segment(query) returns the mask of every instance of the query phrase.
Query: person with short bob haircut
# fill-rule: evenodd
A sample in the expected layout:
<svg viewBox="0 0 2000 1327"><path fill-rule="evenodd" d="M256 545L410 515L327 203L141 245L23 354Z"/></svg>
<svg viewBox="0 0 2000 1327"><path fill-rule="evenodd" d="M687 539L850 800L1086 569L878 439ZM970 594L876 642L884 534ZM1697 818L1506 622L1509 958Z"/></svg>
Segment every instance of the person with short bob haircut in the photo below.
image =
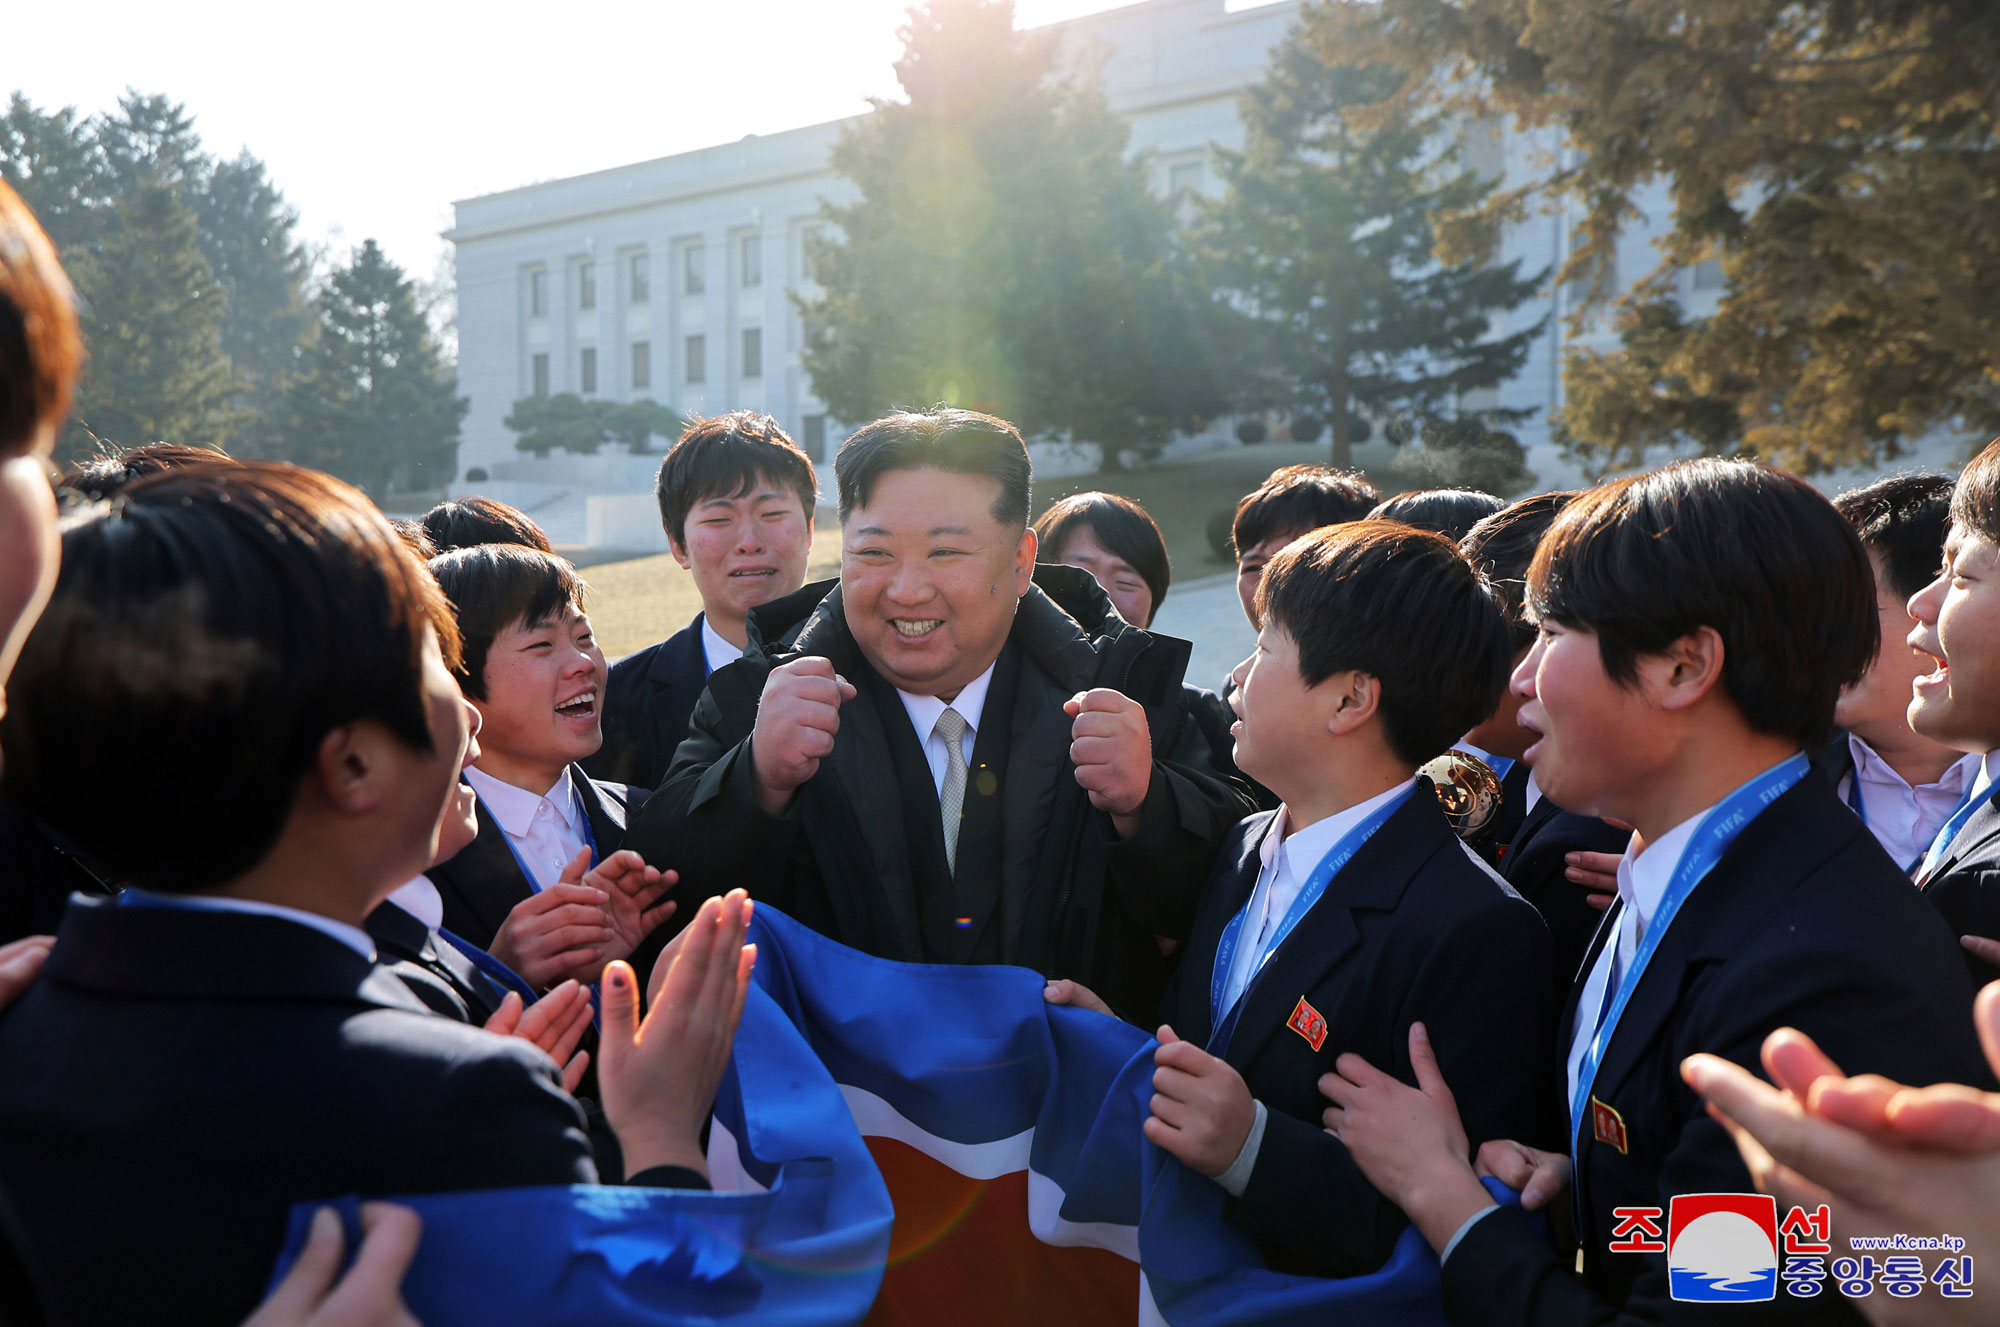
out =
<svg viewBox="0 0 2000 1327"><path fill-rule="evenodd" d="M532 518L508 505L486 496L443 501L420 517L422 526L437 553L486 544L513 544L552 554L553 548L546 534Z"/></svg>
<svg viewBox="0 0 2000 1327"><path fill-rule="evenodd" d="M1322 1119L1380 1191L1403 1208L1441 1258L1445 1317L1458 1324L1711 1321L1715 1311L1677 1295L1664 1242L1626 1249L1620 1210L1670 1210L1677 1195L1751 1191L1752 1179L1729 1137L1682 1080L1684 1060L1702 1050L1758 1071L1759 1047L1776 1027L1803 1028L1847 1068L1910 1082L1988 1081L1969 1012L1972 991L1948 931L1804 754L1827 740L1838 695L1871 665L1878 635L1874 579L1860 539L1829 502L1802 479L1750 462L1696 459L1606 484L1573 500L1538 546L1526 595L1541 634L1513 677L1537 778L1558 804L1635 826L1611 906L1573 985L1558 1029L1569 1143L1561 1152L1506 1138L1473 1149L1460 1117L1474 1097L1437 1066L1447 1038L1410 1029L1417 1088L1351 1055L1320 1081L1330 1104ZM1535 1210L1573 1186L1577 1253L1553 1247L1515 1208L1496 1207L1477 1175L1497 1176ZM1847 1321L1852 1309L1823 1282L1814 1297L1785 1297L1799 1321Z"/></svg>
<svg viewBox="0 0 2000 1327"><path fill-rule="evenodd" d="M1382 1266L1408 1222L1356 1169L1341 1143L1321 1129L1318 1079L1344 1055L1380 1056L1410 1079L1404 1048L1411 1021L1425 1021L1452 1050L1478 1140L1528 1132L1552 1142L1560 1136L1552 1082L1558 990L1543 922L1459 841L1429 782L1416 773L1497 703L1509 667L1508 630L1480 579L1445 538L1390 522L1360 521L1321 529L1289 544L1269 563L1259 592L1260 632L1256 652L1236 668L1237 762L1283 799L1279 810L1246 818L1224 841L1161 1019L1148 1138L1229 1193L1228 1219L1257 1237L1274 1267L1319 1275L1358 1276ZM1058 982L1045 994L1053 1002L1099 1006L1092 993Z"/></svg>
<svg viewBox="0 0 2000 1327"><path fill-rule="evenodd" d="M579 766L602 742L599 709L606 668L584 608L585 586L565 559L514 544L487 544L447 552L430 561L430 571L451 603L462 645L455 673L464 694L481 716L478 757L463 773L476 795L477 834L460 852L425 872L440 897L443 929L487 951L540 992L568 978L594 983L607 960L625 958L673 908L658 901L669 884L633 853L620 851L630 807L644 796L625 785L591 779Z"/></svg>
<svg viewBox="0 0 2000 1327"><path fill-rule="evenodd" d="M1067 496L1051 504L1034 523L1038 562L1077 566L1093 573L1125 620L1143 628L1151 625L1171 585L1172 575L1164 539L1156 522L1137 501L1112 493L1095 491Z"/></svg>
<svg viewBox="0 0 2000 1327"><path fill-rule="evenodd" d="M1382 499L1380 491L1359 472L1318 465L1299 464L1276 469L1257 488L1238 501L1232 525L1232 544L1237 558L1239 599L1252 626L1258 625L1254 600L1264 567L1279 549L1307 532L1327 525L1364 519Z"/></svg>
<svg viewBox="0 0 2000 1327"><path fill-rule="evenodd" d="M745 655L713 673L665 782L635 815L625 845L680 872L683 901L743 882L797 919L856 949L905 962L1008 964L1097 983L1112 1003L1137 1013L1156 1008L1169 968L1160 940L1183 942L1213 848L1250 805L1214 759L1182 686L1190 646L1127 624L1088 571L1036 563L1028 447L1011 423L977 412L944 407L886 415L849 435L834 462L843 538L841 576L751 610Z"/></svg>
<svg viewBox="0 0 2000 1327"><path fill-rule="evenodd" d="M1481 491L1461 489L1409 490L1383 502L1371 511L1370 518L1390 520L1442 534L1455 542L1462 541L1480 521L1500 511L1506 504L1501 498Z"/></svg>
<svg viewBox="0 0 2000 1327"><path fill-rule="evenodd" d="M602 748L582 765L593 777L652 790L661 783L679 744L688 736L690 716L711 672L739 658L747 641L746 617L752 608L796 592L805 580L818 487L812 462L771 416L746 410L691 422L661 462L655 490L672 557L692 576L703 606L692 622L669 638L617 661L611 668L605 697Z"/></svg>
<svg viewBox="0 0 2000 1327"><path fill-rule="evenodd" d="M1554 940L1556 970L1565 986L1579 964L1601 917L1581 870L1572 876L1571 853L1622 854L1629 835L1596 817L1568 812L1544 795L1525 756L1533 735L1518 722L1524 699L1510 688L1490 718L1473 728L1459 745L1484 761L1502 777L1503 797L1495 839L1498 867L1506 881L1541 912ZM1573 492L1556 492L1524 498L1477 522L1460 543L1461 551L1485 579L1508 624L1513 650L1510 671L1522 663L1539 635L1525 608L1527 574L1540 542L1565 507L1579 495Z"/></svg>
<svg viewBox="0 0 2000 1327"><path fill-rule="evenodd" d="M364 495L335 479L293 467L254 463L181 469L132 484L119 502L69 526L56 594L23 653L6 724L6 796L33 809L139 887L71 904L39 981L0 1020L0 1063L47 1070L0 1075L0 1185L36 1218L25 1230L27 1263L43 1272L54 1322L238 1322L260 1299L298 1202L345 1194L418 1193L596 1182L583 1116L547 1055L524 1042L436 1016L377 961L362 920L433 857L475 725L448 669L459 642L440 590ZM707 1187L701 1135L748 982L747 910L741 893L712 903L663 978L644 1024L632 969L613 963L604 982L598 1087L634 1184ZM112 749L148 775L147 795L104 813L102 753ZM105 1275L106 1241L119 1248L119 1275Z"/></svg>

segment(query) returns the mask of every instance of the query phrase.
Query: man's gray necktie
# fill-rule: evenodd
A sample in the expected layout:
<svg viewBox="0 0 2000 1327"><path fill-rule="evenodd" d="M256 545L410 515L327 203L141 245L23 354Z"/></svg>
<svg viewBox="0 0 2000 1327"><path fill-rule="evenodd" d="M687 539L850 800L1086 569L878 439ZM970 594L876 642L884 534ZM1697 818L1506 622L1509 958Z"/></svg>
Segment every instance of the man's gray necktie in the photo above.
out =
<svg viewBox="0 0 2000 1327"><path fill-rule="evenodd" d="M956 846L959 835L968 771L962 748L962 740L967 729L966 719L948 706L934 723L933 734L944 742L946 750L946 768L939 796L941 823L948 866L955 875Z"/></svg>

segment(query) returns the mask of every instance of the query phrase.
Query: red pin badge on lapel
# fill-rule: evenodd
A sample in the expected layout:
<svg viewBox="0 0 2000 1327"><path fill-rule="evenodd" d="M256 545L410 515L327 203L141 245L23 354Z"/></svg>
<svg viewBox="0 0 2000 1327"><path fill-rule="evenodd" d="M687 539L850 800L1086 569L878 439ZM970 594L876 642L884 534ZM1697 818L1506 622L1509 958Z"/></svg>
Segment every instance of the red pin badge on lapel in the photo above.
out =
<svg viewBox="0 0 2000 1327"><path fill-rule="evenodd" d="M1287 1027L1294 1031L1307 1041L1315 1052L1320 1050L1328 1034L1327 1022L1323 1017L1302 995L1287 1021Z"/></svg>
<svg viewBox="0 0 2000 1327"><path fill-rule="evenodd" d="M1612 1146L1622 1155L1627 1153L1628 1147L1626 1127L1619 1112L1593 1096L1589 1102L1594 1140Z"/></svg>

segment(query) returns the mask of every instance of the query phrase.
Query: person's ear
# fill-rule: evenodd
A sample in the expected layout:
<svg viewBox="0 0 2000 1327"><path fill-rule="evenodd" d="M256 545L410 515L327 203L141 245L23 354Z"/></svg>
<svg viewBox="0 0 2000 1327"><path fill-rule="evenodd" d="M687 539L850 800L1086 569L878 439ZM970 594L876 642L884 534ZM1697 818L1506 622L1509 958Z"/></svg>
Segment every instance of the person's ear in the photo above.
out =
<svg viewBox="0 0 2000 1327"><path fill-rule="evenodd" d="M1038 548L1038 538L1033 528L1025 528L1017 546L1015 567L1016 575L1015 595L1017 599L1025 595L1031 587Z"/></svg>
<svg viewBox="0 0 2000 1327"><path fill-rule="evenodd" d="M363 722L334 729L321 740L311 773L321 795L337 812L354 815L367 814L383 804L384 794L381 782L385 754L380 741L389 735L380 725Z"/></svg>
<svg viewBox="0 0 2000 1327"><path fill-rule="evenodd" d="M1374 717L1378 711L1380 700L1380 679L1361 670L1348 670L1325 679L1314 691L1324 693L1327 731L1337 736L1344 736L1354 732Z"/></svg>
<svg viewBox="0 0 2000 1327"><path fill-rule="evenodd" d="M1724 665L1724 645L1718 632L1713 627L1703 626L1672 643L1656 657L1654 669L1658 705L1665 710L1683 710L1693 705L1709 694L1721 681Z"/></svg>
<svg viewBox="0 0 2000 1327"><path fill-rule="evenodd" d="M669 533L670 554L682 569L691 569L691 561L682 540Z"/></svg>

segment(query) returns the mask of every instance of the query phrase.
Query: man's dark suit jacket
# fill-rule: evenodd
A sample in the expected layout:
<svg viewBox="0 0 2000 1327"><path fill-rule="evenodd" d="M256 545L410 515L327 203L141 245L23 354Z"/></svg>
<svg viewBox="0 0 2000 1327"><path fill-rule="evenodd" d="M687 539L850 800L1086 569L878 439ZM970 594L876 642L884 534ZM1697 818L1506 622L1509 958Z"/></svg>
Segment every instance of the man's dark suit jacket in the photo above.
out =
<svg viewBox="0 0 2000 1327"><path fill-rule="evenodd" d="M1954 940L1873 837L1823 780L1808 777L1772 803L1745 827L1671 923L1612 1036L1592 1094L1622 1116L1627 1147L1596 1141L1588 1114L1577 1129L1576 1227L1584 1258L1584 1277L1512 1208L1491 1213L1472 1226L1443 1266L1445 1316L1455 1324L1591 1324L1628 1321L1704 1323L1720 1319L1713 1309L1670 1300L1666 1254L1610 1254L1615 1206L1667 1207L1672 1194L1755 1191L1736 1146L1680 1077L1679 1064L1693 1052L1713 1052L1761 1074L1759 1051L1767 1034L1784 1025L1803 1029L1848 1073L1881 1073L1903 1083L1991 1082L1970 1017L1973 989L1955 955ZM1852 1309L1829 1285L1817 1296L1733 1307L1731 1321L1852 1321ZM1572 990L1561 1021L1560 1054L1568 1053L1580 982ZM1621 906L1612 905L1586 961L1594 963Z"/></svg>
<svg viewBox="0 0 2000 1327"><path fill-rule="evenodd" d="M452 1019L479 1027L496 1012L508 992L462 953L418 918L387 900L371 912L363 924L376 945L378 959L430 1009Z"/></svg>
<svg viewBox="0 0 2000 1327"><path fill-rule="evenodd" d="M1016 964L1083 981L1117 1008L1138 1017L1157 1007L1169 969L1155 937L1184 940L1218 842L1249 808L1247 795L1210 764L1212 751L1182 687L1189 645L1127 625L1088 571L1039 565L994 668L972 754L954 873L946 867L937 789L901 699L867 662L846 623L839 584L826 581L752 610L745 657L713 673L665 785L634 814L625 845L681 874L677 915L634 955L639 966L711 895L740 886L819 931L871 954L907 961ZM771 670L799 654L826 657L859 691L841 707L836 746L782 817L768 816L757 803L749 744L764 683ZM1067 700L1082 690L1111 686L1144 705L1152 741L1153 776L1134 838L1121 842L1075 781Z"/></svg>
<svg viewBox="0 0 2000 1327"><path fill-rule="evenodd" d="M626 657L610 667L602 711L603 747L580 765L594 779L629 785L648 792L661 786L679 743L688 736L692 711L706 684L708 672L702 637L703 615L698 614L691 624L668 639Z"/></svg>
<svg viewBox="0 0 2000 1327"><path fill-rule="evenodd" d="M1630 840L1629 832L1617 829L1598 818L1564 811L1544 795L1526 815L1498 864L1503 877L1542 915L1554 941L1554 961L1560 989L1574 979L1603 914L1590 904L1588 892L1566 877L1566 853L1582 851L1622 854Z"/></svg>
<svg viewBox="0 0 2000 1327"><path fill-rule="evenodd" d="M1489 1138L1514 1137L1558 1145L1561 1121L1551 1084L1554 1018L1560 997L1546 929L1535 911L1466 854L1427 782L1362 846L1250 982L1226 1048L1207 1046L1238 1070L1269 1113L1265 1133L1244 1193L1226 1204L1229 1218L1257 1237L1274 1266L1303 1273L1351 1277L1384 1263L1408 1219L1374 1190L1340 1142L1323 1130L1319 1079L1347 1051L1414 1085L1407 1045L1411 1023L1424 1022L1475 1146ZM1260 848L1276 826L1276 812L1247 817L1224 841L1164 1017L1183 1039L1206 1045L1211 1039L1211 977L1223 927L1248 902L1261 870ZM1318 1049L1288 1024L1302 999L1325 1019L1328 1032Z"/></svg>
<svg viewBox="0 0 2000 1327"><path fill-rule="evenodd" d="M55 934L72 894L108 895L116 891L82 860L74 848L30 815L11 806L0 803L0 945L31 935Z"/></svg>
<svg viewBox="0 0 2000 1327"><path fill-rule="evenodd" d="M512 908L535 892L508 842L504 831L481 801L477 809L478 832L473 842L447 861L426 871L444 902L444 929L483 949L488 949ZM598 861L622 847L629 809L645 795L624 785L592 780L578 766L571 766L571 780L585 809L594 837Z"/></svg>
<svg viewBox="0 0 2000 1327"><path fill-rule="evenodd" d="M1921 879L1922 893L1943 917L1954 937L1968 935L2000 939L2000 785L1996 785L1986 803L1969 816L1935 867ZM1976 987L2000 978L2000 968L1988 963L1960 947L1959 953Z"/></svg>
<svg viewBox="0 0 2000 1327"><path fill-rule="evenodd" d="M238 1323L262 1297L294 1202L353 1194L387 1194L595 1182L583 1117L547 1056L524 1041L489 1034L432 1014L393 975L332 937L285 918L189 911L83 898L72 903L42 976L0 1021L0 1182L24 1217L25 1255L47 1289L51 1320L84 1323Z"/></svg>

